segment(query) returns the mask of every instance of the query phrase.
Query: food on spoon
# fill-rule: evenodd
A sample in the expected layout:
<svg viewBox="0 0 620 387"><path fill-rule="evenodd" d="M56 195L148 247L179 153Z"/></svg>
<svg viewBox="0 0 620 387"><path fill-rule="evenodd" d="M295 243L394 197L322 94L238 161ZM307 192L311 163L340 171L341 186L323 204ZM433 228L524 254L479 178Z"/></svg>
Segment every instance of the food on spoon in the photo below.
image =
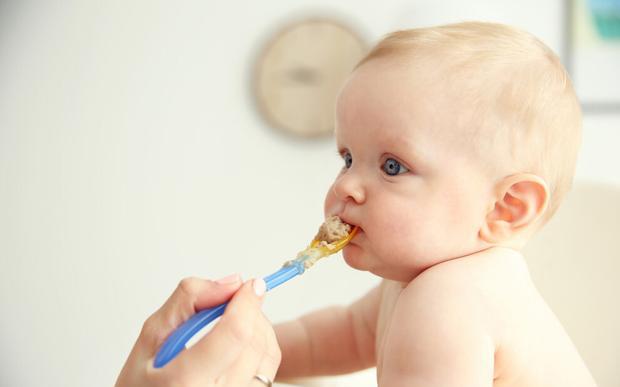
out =
<svg viewBox="0 0 620 387"><path fill-rule="evenodd" d="M327 218L320 228L317 234L314 239L320 243L330 244L339 240L341 240L347 237L351 231L351 226L348 224L343 222L339 217L334 215Z"/></svg>
<svg viewBox="0 0 620 387"><path fill-rule="evenodd" d="M349 236L351 230L351 226L345 223L337 216L329 216L321 226L311 245L297 255L297 259L302 261L305 269L310 268L316 261L325 256L334 253L328 251L336 249L336 247L334 243L340 241Z"/></svg>

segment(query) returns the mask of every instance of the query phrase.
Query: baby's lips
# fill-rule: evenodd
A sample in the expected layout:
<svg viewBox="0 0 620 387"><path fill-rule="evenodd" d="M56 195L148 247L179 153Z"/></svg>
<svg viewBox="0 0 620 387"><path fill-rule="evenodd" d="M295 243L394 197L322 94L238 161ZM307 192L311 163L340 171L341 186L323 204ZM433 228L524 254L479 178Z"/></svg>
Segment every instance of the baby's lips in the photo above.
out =
<svg viewBox="0 0 620 387"><path fill-rule="evenodd" d="M353 222L350 221L349 218L348 218L342 214L338 214L340 215L336 215L341 219L341 221L349 225L351 228L352 230L354 227L358 227L359 229L359 226Z"/></svg>
<svg viewBox="0 0 620 387"><path fill-rule="evenodd" d="M326 209L325 214L325 219L326 219L332 216L338 216L341 221L349 225L353 228L357 226L361 230L356 223L350 221L349 217L344 216L345 204L342 202L338 201Z"/></svg>

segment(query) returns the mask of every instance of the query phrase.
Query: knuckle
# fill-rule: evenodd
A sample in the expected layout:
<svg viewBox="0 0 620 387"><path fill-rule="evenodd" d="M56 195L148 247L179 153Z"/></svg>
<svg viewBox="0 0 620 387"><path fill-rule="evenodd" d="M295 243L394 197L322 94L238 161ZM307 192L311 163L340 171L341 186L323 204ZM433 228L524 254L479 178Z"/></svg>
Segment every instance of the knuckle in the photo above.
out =
<svg viewBox="0 0 620 387"><path fill-rule="evenodd" d="M141 336L146 337L153 337L157 331L157 317L154 313L145 320L142 326L141 335Z"/></svg>
<svg viewBox="0 0 620 387"><path fill-rule="evenodd" d="M161 330L162 322L161 317L156 313L146 319L143 325L139 336L140 340L148 346L152 346L162 342L165 338L166 334Z"/></svg>
<svg viewBox="0 0 620 387"><path fill-rule="evenodd" d="M190 296L194 296L199 292L201 280L195 277L187 277L182 279L179 283L177 289L183 294Z"/></svg>

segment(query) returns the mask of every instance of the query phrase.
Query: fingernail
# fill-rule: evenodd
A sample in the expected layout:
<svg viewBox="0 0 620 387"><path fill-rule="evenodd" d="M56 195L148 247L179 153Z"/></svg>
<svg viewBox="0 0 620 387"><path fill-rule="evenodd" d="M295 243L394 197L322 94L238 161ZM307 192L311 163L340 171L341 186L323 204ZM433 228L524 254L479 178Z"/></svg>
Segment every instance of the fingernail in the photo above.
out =
<svg viewBox="0 0 620 387"><path fill-rule="evenodd" d="M240 281L240 275L236 273L235 273L222 278L215 281L217 283L222 285L226 285L238 282Z"/></svg>
<svg viewBox="0 0 620 387"><path fill-rule="evenodd" d="M261 296L266 292L266 285L265 281L261 278L255 278L253 282L253 289L256 295L260 297Z"/></svg>

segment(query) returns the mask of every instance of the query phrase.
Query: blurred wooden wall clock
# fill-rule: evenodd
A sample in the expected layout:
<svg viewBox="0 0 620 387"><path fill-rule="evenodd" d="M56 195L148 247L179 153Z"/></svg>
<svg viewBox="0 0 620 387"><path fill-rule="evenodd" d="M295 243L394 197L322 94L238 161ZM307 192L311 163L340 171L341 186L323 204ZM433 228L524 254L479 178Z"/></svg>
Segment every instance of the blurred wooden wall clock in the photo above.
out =
<svg viewBox="0 0 620 387"><path fill-rule="evenodd" d="M292 24L278 32L261 51L256 64L254 76L254 90L260 112L271 126L302 137L315 137L329 135L333 132L334 124L336 95L353 68L366 52L367 48L362 39L349 28L339 22L323 19L309 19Z"/></svg>

